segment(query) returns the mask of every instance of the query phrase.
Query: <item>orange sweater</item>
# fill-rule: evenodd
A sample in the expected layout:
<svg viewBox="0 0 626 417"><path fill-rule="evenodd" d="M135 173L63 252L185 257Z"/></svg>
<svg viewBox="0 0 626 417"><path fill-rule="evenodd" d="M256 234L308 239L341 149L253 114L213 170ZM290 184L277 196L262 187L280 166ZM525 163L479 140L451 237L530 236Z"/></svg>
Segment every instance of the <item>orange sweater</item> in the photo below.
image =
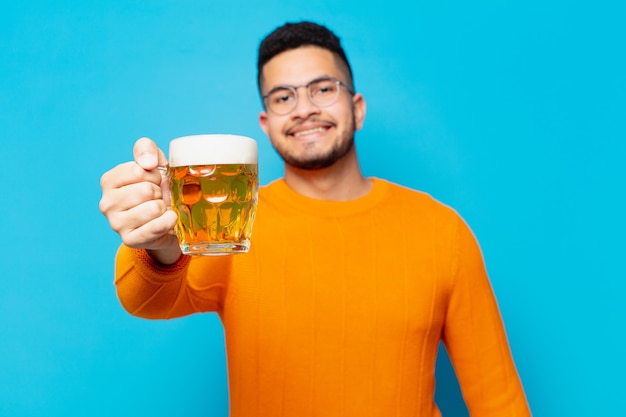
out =
<svg viewBox="0 0 626 417"><path fill-rule="evenodd" d="M169 318L213 310L219 314L225 328L232 417L294 417L441 416L434 402L434 372L439 341L443 339L454 366L471 416L478 417L530 416L479 249L469 229L454 211L421 193L374 178L374 188L366 197L350 202L315 201L295 193L281 180L262 188L249 254L221 257L182 257L177 264L166 268L153 262L144 251L121 247L117 258L116 283L120 301L131 314L148 318Z"/></svg>

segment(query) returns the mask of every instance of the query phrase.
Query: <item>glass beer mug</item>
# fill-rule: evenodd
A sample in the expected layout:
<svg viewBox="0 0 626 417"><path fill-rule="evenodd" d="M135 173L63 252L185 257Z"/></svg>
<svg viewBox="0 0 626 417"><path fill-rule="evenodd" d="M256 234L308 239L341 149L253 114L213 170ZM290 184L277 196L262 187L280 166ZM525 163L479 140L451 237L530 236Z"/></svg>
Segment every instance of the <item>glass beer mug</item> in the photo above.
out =
<svg viewBox="0 0 626 417"><path fill-rule="evenodd" d="M166 170L169 181L171 197L171 208L176 212L178 219L175 230L182 252L193 255L220 255L248 252L250 245L250 239L258 198L258 153L256 140L247 137L223 134L211 134L180 137L170 141L168 166Z"/></svg>

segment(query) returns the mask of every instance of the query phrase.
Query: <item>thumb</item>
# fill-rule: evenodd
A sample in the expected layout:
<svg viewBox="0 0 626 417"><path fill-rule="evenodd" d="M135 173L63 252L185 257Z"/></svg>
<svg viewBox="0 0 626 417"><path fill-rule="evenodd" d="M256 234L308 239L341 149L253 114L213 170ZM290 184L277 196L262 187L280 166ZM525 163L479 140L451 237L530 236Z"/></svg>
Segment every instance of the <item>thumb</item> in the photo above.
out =
<svg viewBox="0 0 626 417"><path fill-rule="evenodd" d="M142 137L136 141L133 150L134 160L144 169L148 171L155 169L158 166L167 166L167 160L163 152L158 147L154 141L146 137Z"/></svg>

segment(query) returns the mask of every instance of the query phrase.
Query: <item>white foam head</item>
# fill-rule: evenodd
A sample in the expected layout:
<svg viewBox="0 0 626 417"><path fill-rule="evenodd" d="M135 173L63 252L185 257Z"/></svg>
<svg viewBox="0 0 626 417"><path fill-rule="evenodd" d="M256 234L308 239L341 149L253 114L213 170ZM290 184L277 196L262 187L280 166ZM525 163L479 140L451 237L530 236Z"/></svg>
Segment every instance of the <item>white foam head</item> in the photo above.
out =
<svg viewBox="0 0 626 417"><path fill-rule="evenodd" d="M198 135L186 136L174 139L170 142L169 149L169 165L173 167L179 166L200 165L231 164L256 164L258 159L257 142L253 139L248 137L226 134L207 134L205 135Z"/></svg>

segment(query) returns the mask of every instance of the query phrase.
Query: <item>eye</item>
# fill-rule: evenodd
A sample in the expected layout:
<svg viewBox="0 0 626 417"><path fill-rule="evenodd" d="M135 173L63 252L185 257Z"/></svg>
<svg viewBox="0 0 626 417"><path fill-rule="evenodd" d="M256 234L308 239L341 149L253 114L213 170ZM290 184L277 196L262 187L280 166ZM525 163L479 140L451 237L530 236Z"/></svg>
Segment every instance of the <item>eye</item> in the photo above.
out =
<svg viewBox="0 0 626 417"><path fill-rule="evenodd" d="M311 90L311 95L314 97L320 97L328 95L332 96L336 93L337 89L337 82L330 80L322 80L315 83L310 86Z"/></svg>
<svg viewBox="0 0 626 417"><path fill-rule="evenodd" d="M294 96L293 92L288 89L280 89L274 91L268 96L270 103L277 105L282 105L288 103L294 100Z"/></svg>

